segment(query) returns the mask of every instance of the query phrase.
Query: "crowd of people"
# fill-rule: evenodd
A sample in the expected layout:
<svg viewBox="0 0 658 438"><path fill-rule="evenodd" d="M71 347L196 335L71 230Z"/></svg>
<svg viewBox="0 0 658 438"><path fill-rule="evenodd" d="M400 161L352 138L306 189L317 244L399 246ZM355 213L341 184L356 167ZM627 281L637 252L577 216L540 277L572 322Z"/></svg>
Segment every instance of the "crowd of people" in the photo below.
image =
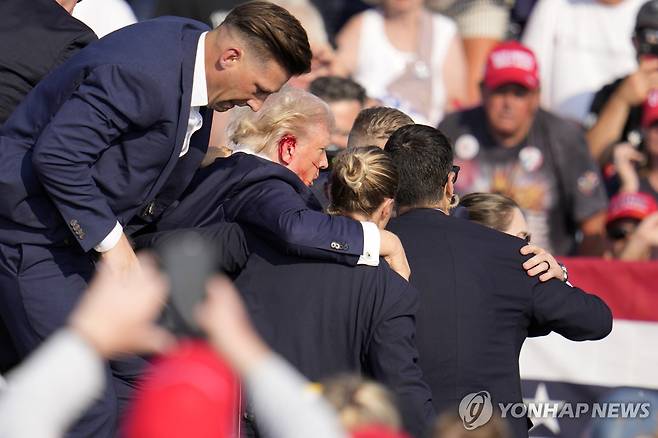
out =
<svg viewBox="0 0 658 438"><path fill-rule="evenodd" d="M406 0L332 1L116 0L97 7L89 0L36 0L29 8L17 0L0 3L0 288L0 438L31 437L350 437L526 438L533 422L526 418L503 418L496 410L491 421L472 432L459 405L466 395L487 391L493 404L522 402L518 355L526 338L556 333L572 341L601 340L612 331L612 312L602 299L572 283L561 257L583 255L625 261L658 260L658 0Z"/></svg>

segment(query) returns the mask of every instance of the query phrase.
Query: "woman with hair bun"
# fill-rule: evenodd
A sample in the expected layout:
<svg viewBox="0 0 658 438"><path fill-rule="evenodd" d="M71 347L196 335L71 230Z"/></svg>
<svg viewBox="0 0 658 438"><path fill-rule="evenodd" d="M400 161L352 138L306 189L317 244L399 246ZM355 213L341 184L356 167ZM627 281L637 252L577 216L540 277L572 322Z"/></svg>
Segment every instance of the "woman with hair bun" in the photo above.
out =
<svg viewBox="0 0 658 438"><path fill-rule="evenodd" d="M347 150L339 154L334 160L333 169L330 179L330 194L331 200L327 211L331 214L338 214L351 217L358 220L370 220L383 230L391 216L398 182L398 174L388 154L375 145Z"/></svg>

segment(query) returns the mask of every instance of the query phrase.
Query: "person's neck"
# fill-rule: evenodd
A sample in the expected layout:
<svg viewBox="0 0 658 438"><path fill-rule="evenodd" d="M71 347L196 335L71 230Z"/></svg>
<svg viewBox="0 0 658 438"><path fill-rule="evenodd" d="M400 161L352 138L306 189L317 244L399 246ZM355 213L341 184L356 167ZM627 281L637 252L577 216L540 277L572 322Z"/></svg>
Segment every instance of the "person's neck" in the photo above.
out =
<svg viewBox="0 0 658 438"><path fill-rule="evenodd" d="M390 13L384 12L386 20L387 25L398 27L404 27L408 29L416 29L420 17L423 12L423 8L419 8L417 9L395 13Z"/></svg>
<svg viewBox="0 0 658 438"><path fill-rule="evenodd" d="M530 129L530 125L519 130L515 133L509 134L510 135L496 132L493 128L489 127L490 134L495 141L500 145L506 148L512 148L518 145L526 138L528 134Z"/></svg>
<svg viewBox="0 0 658 438"><path fill-rule="evenodd" d="M437 210L449 216L449 210L446 206L439 202L440 203L434 203L424 204L413 206L397 206L397 212L399 216L413 210L420 209L430 209Z"/></svg>
<svg viewBox="0 0 658 438"><path fill-rule="evenodd" d="M73 10L77 3L77 0L57 0L57 3L61 6L70 14L72 14Z"/></svg>

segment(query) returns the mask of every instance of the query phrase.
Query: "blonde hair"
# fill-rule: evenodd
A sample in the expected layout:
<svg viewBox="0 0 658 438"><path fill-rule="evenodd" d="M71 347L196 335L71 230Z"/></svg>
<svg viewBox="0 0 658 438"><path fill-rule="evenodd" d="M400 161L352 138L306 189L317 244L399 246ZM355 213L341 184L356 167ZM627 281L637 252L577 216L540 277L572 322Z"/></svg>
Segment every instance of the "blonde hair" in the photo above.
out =
<svg viewBox="0 0 658 438"><path fill-rule="evenodd" d="M472 193L464 196L458 203L467 210L469 219L488 227L504 232L507 230L511 223L513 218L514 209L519 208L517 203L512 199L503 195L494 193Z"/></svg>
<svg viewBox="0 0 658 438"><path fill-rule="evenodd" d="M414 124L414 121L407 115L401 111L394 108L384 107L374 107L361 110L356 119L350 132L348 140L348 147L357 147L375 144L381 140L386 140L398 129L403 126Z"/></svg>
<svg viewBox="0 0 658 438"><path fill-rule="evenodd" d="M368 146L360 148L349 148L341 152L334 158L332 173L330 177L330 197L331 201L328 211L332 214L347 214L359 212L368 215L372 215L387 198L394 199L398 185L398 173L389 155L381 149L375 146Z"/></svg>
<svg viewBox="0 0 658 438"><path fill-rule="evenodd" d="M317 97L307 92L291 88L285 88L279 92L271 94L266 100L259 111L254 112L247 108L240 108L232 112L232 118L227 127L227 136L230 143L229 147L234 150L247 149L255 153L270 154L277 150L279 139L288 134L298 137L307 134L310 129L319 124L326 126L330 131L333 126L333 116L327 104Z"/></svg>
<svg viewBox="0 0 658 438"><path fill-rule="evenodd" d="M384 386L356 375L345 374L323 381L323 395L334 407L338 413L341 424L349 431L363 426L374 425L387 426L394 429L399 430L401 426L401 419L394 402L391 394Z"/></svg>

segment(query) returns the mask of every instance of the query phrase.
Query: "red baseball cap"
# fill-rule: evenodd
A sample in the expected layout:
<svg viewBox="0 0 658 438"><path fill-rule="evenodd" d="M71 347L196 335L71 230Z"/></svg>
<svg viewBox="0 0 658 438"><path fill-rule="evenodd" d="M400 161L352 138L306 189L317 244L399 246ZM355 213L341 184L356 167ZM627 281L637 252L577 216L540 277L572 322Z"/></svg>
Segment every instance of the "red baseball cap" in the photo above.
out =
<svg viewBox="0 0 658 438"><path fill-rule="evenodd" d="M506 41L498 45L492 50L487 59L483 82L486 87L491 90L510 83L521 85L532 90L538 89L540 84L538 67L534 53L527 47L516 41Z"/></svg>
<svg viewBox="0 0 658 438"><path fill-rule="evenodd" d="M620 219L634 219L640 221L654 212L658 211L658 207L652 196L644 193L621 193L614 196L610 201L608 208L606 222L608 224Z"/></svg>
<svg viewBox="0 0 658 438"><path fill-rule="evenodd" d="M148 372L126 416L122 435L126 438L228 438L236 435L235 426L238 420L238 381L234 373L208 344L198 341L186 341L173 351L157 360Z"/></svg>
<svg viewBox="0 0 658 438"><path fill-rule="evenodd" d="M643 128L647 128L654 124L658 119L658 90L651 90L648 95L648 96L643 105L642 120L641 124Z"/></svg>

